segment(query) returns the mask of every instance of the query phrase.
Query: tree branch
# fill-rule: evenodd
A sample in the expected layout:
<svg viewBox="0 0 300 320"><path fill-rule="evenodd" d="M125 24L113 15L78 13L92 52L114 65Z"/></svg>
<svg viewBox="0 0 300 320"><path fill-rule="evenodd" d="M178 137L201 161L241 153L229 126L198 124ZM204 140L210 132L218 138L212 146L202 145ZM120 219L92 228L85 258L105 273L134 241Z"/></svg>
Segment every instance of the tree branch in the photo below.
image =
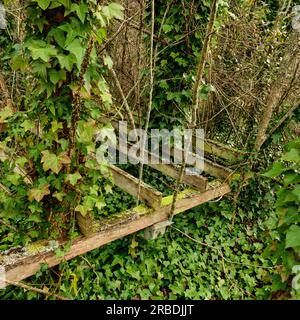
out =
<svg viewBox="0 0 300 320"><path fill-rule="evenodd" d="M207 26L206 34L200 59L197 70L197 74L195 83L193 91L193 110L192 119L189 125L189 129L194 129L197 123L197 113L199 102L199 93L204 73L205 66L207 58L207 54L209 46L214 24L216 19L217 14L218 0L213 0L211 7L211 10L209 22ZM188 155L188 151L192 142L192 138L191 138L186 149L185 155L183 161L177 181L170 212L170 220L172 220L175 212L176 204L179 192L179 187L182 182L186 165Z"/></svg>

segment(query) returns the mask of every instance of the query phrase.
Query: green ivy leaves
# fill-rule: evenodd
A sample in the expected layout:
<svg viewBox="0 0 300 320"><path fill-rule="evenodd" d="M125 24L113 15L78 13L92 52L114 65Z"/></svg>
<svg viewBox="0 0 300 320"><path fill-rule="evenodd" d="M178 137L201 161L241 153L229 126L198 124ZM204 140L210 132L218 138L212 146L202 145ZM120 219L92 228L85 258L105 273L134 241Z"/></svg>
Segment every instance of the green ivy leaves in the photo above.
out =
<svg viewBox="0 0 300 320"><path fill-rule="evenodd" d="M77 15L81 22L84 23L85 21L86 16L89 11L89 9L87 5L83 3L79 4L75 3L72 3L71 8L71 12L76 12Z"/></svg>
<svg viewBox="0 0 300 320"><path fill-rule="evenodd" d="M79 212L84 216L85 216L90 212L92 212L94 208L98 208L96 209L100 210L106 206L106 204L103 198L101 197L86 195L88 196L84 196L83 199L82 203L76 206L75 211Z"/></svg>
<svg viewBox="0 0 300 320"><path fill-rule="evenodd" d="M71 71L72 71L73 66L76 61L75 57L72 57L74 56L70 54L68 55L63 55L61 54L57 56L57 58L62 69L65 69L70 72Z"/></svg>
<svg viewBox="0 0 300 320"><path fill-rule="evenodd" d="M4 188L0 188L0 214L20 225L20 233L10 237L6 244L22 245L26 242L49 236L48 220L49 207L57 219L60 228L75 233L71 228L73 221L68 226L60 220L62 216L67 215L75 209L83 214L90 212L104 214L101 210L106 206L104 193L112 193L112 189L103 174L107 164L99 166L97 162L86 157L96 149L95 133L97 129L96 121L103 111L99 108L99 100L108 109L112 104L112 97L103 73L113 66L111 58L106 55L104 63L100 64L94 47L87 61L87 69L82 67L83 60L90 37L94 37L101 45L107 38L107 27L113 19L124 19L122 5L114 3L100 4L95 0L29 0L24 6L24 25L26 29L24 40L10 43L18 38L10 35L4 43L9 43L9 48L3 47L5 76L9 79L10 66L14 71L19 71L17 85L18 89L12 93L21 93L21 97L14 97L14 102L19 101L16 105L18 112L9 105L3 105L0 111L0 124L4 124L4 145L11 147L12 161L6 160L1 163L0 178ZM76 129L75 154L71 162L70 155L70 129L74 104L74 93L78 88L82 104L82 112L79 116ZM83 77L84 82L83 87L79 89L79 76ZM98 98L92 102L91 96ZM84 69L84 74L79 74Z"/></svg>
<svg viewBox="0 0 300 320"><path fill-rule="evenodd" d="M98 10L95 12L95 16L96 18L100 23L102 27L106 27L112 19L116 18L119 19L123 19L124 17L123 10L124 10L122 6L120 4L116 3L112 3L110 4L102 7L102 10Z"/></svg>
<svg viewBox="0 0 300 320"><path fill-rule="evenodd" d="M40 59L45 62L49 62L49 60L57 55L57 49L52 45L45 43L47 42L41 41L31 41L28 46L28 49L31 51L32 57L35 60Z"/></svg>
<svg viewBox="0 0 300 320"><path fill-rule="evenodd" d="M300 161L300 150L299 150L292 148L294 149L292 149L288 152L284 154L281 158L282 161L286 161L294 163L299 163Z"/></svg>
<svg viewBox="0 0 300 320"><path fill-rule="evenodd" d="M78 172L77 172L73 174L68 174L66 178L66 180L70 182L71 185L75 186L77 183L82 177L80 173Z"/></svg>
<svg viewBox="0 0 300 320"><path fill-rule="evenodd" d="M48 169L57 174L59 173L63 166L64 165L70 164L71 161L69 157L66 153L62 153L59 155L58 156L51 152L47 150L42 152L42 157L41 161L43 164L43 168L47 173Z"/></svg>
<svg viewBox="0 0 300 320"><path fill-rule="evenodd" d="M124 10L122 6L120 4L116 3L110 3L108 6L104 6L102 10L104 16L105 14L106 18L110 20L114 18L121 19L123 19L124 18L123 11Z"/></svg>
<svg viewBox="0 0 300 320"><path fill-rule="evenodd" d="M48 71L50 81L55 85L60 82L62 82L66 80L66 71L64 70L60 70L58 71L54 69L50 69L49 72Z"/></svg>
<svg viewBox="0 0 300 320"><path fill-rule="evenodd" d="M79 69L80 67L84 56L85 50L85 49L80 40L78 39L74 39L66 48L66 50L73 54L76 58L76 62Z"/></svg>
<svg viewBox="0 0 300 320"><path fill-rule="evenodd" d="M51 0L36 0L36 1L41 9L46 10L49 6L51 2Z"/></svg>
<svg viewBox="0 0 300 320"><path fill-rule="evenodd" d="M286 239L286 248L293 248L300 247L300 227L296 225L292 225L287 232Z"/></svg>
<svg viewBox="0 0 300 320"><path fill-rule="evenodd" d="M29 201L37 200L35 201L40 202L45 196L50 194L49 184L45 184L39 188L34 188L29 191L28 194Z"/></svg>
<svg viewBox="0 0 300 320"><path fill-rule="evenodd" d="M274 254L272 249L270 256L274 256L278 264L283 264L284 267L281 276L282 282L286 282L290 279L289 275L291 275L293 266L300 263L300 170L300 139L297 139L287 144L286 151L282 156L264 176L271 178L275 178L277 182L276 201L276 211L278 219L277 224L277 234L275 242L277 250ZM278 235L280 239L278 241Z"/></svg>
<svg viewBox="0 0 300 320"><path fill-rule="evenodd" d="M0 112L0 124L3 123L5 123L9 117L10 118L13 114L13 111L11 107L9 106L7 106L3 108Z"/></svg>
<svg viewBox="0 0 300 320"><path fill-rule="evenodd" d="M262 175L269 178L274 178L279 176L280 175L285 171L285 167L283 163L275 163L272 168L273 169L271 169L267 172Z"/></svg>

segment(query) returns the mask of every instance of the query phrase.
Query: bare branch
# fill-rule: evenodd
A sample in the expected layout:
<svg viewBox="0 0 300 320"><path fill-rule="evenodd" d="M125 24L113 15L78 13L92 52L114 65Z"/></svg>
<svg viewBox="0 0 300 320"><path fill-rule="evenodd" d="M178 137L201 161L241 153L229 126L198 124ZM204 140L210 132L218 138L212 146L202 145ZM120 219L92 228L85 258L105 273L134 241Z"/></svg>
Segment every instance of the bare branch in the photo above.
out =
<svg viewBox="0 0 300 320"><path fill-rule="evenodd" d="M199 102L199 92L201 84L203 77L205 66L207 58L207 54L213 29L214 23L216 19L218 3L218 0L213 0L211 7L210 19L207 28L206 34L200 59L197 70L197 75L194 87L193 94L193 110L192 119L189 124L189 128L195 128L197 120L197 113ZM176 183L176 187L173 198L170 214L170 220L172 220L174 215L179 191L180 184L182 183L188 155L188 152L185 152L185 158L184 156L182 167L181 165L179 176ZM190 148L190 144L192 143L192 138L188 143L187 150L191 149Z"/></svg>
<svg viewBox="0 0 300 320"><path fill-rule="evenodd" d="M21 282L18 282L9 280L5 280L6 283L12 285L22 288L26 290L32 291L49 297L53 297L59 300L69 300L68 298L52 293L47 291L30 286L25 284Z"/></svg>

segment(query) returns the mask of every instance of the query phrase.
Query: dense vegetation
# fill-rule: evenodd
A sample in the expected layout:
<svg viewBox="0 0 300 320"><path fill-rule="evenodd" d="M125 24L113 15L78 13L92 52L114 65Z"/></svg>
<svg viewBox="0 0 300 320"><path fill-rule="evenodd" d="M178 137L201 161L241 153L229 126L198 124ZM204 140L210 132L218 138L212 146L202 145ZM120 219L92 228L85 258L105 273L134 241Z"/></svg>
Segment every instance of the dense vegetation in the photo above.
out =
<svg viewBox="0 0 300 320"><path fill-rule="evenodd" d="M8 28L0 30L0 184L0 251L46 239L73 239L79 235L75 217L78 212L84 216L90 214L98 219L135 207L135 199L114 186L107 174L107 163L98 164L90 155L99 147L94 138L97 129L112 127L109 123L103 124L99 119L104 116L110 119L136 117L139 126L160 129L185 128L192 117L193 88L197 79L197 66L204 50L205 30L210 18L212 1L155 1L155 8L151 2L142 0L129 2L54 0L5 1ZM205 204L176 217L164 236L146 242L142 232L121 239L50 269L46 265L25 283L51 293L75 299L299 299L300 291L295 280L300 262L300 176L299 103L300 83L299 32L292 27L292 9L299 1L254 1L231 0L220 1L199 90L200 102L197 108L197 125L204 128L207 137L249 152L248 158L237 166L225 163L239 173L231 183L232 191L230 195ZM144 181L168 196L177 188L175 181L145 167L142 171ZM0 299L44 299L42 294L15 286L0 291ZM142 173L136 166L125 166L127 171L137 177ZM147 119L148 105L152 115ZM130 22L136 27L131 31Z"/></svg>

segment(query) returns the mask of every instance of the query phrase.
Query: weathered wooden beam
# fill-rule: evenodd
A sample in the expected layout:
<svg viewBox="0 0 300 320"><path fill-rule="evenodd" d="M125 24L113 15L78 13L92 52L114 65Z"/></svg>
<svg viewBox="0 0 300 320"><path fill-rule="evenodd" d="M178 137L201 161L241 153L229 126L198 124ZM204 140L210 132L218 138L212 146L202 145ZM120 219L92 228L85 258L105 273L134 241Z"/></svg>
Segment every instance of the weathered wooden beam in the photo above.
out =
<svg viewBox="0 0 300 320"><path fill-rule="evenodd" d="M138 196L139 179L136 178L123 170L112 164L108 164L108 172L107 177L110 173L114 184L121 189L134 197ZM162 198L163 197L162 193L158 191L154 188L147 184L141 181L140 186L140 200L145 203L149 206L153 208L159 208L161 204ZM96 156L94 154L90 154L90 158L96 159Z"/></svg>
<svg viewBox="0 0 300 320"><path fill-rule="evenodd" d="M210 154L228 161L230 164L234 164L243 161L248 154L249 156L249 152L241 151L236 149L220 143L209 139L205 139L204 142L204 152Z"/></svg>
<svg viewBox="0 0 300 320"><path fill-rule="evenodd" d="M214 177L222 179L229 180L232 175L233 175L233 171L225 167L211 161L207 159L204 159L204 172L205 172Z"/></svg>
<svg viewBox="0 0 300 320"><path fill-rule="evenodd" d="M152 153L145 151L144 156L144 163L150 167L174 179L178 179L180 173L180 169L172 164L161 164L162 160L159 157ZM201 191L205 191L207 188L207 178L203 177L199 175L188 175L184 174L182 181L182 183L189 185L196 188ZM118 149L120 153L127 153L129 158L137 161L141 161L136 155L128 154L128 148L122 145L122 146L118 144ZM128 146L132 146L129 143Z"/></svg>
<svg viewBox="0 0 300 320"><path fill-rule="evenodd" d="M107 218L106 220L95 223L95 233L85 237L81 237L73 241L70 249L63 258L56 257L55 250L50 248L48 252L32 254L26 253L24 257L16 255L18 257L12 260L10 256L0 255L0 263L5 269L5 275L7 280L14 281L20 281L35 274L40 268L41 263L46 263L50 267L57 265L63 261L69 260L75 257L88 252L116 240L168 219L172 203L172 196L163 199L162 204L162 208L155 210L144 206L140 206L125 213L125 221L123 222L119 214L115 221L115 225L113 224L109 227L112 218ZM194 190L187 190L182 192L179 196L175 212L176 214L183 212L201 204L220 197L230 192L230 188L228 184L221 184L203 193L198 192ZM131 219L127 218L131 215ZM64 243L60 243L62 246Z"/></svg>
<svg viewBox="0 0 300 320"><path fill-rule="evenodd" d="M195 168L199 169L203 169L204 172L216 178L228 180L233 175L233 171L219 164L213 162L205 158L203 160L204 164L204 168L199 167L196 161ZM172 148L171 150L171 154L174 155L176 149L176 154L178 154L182 153L182 158L184 157L183 150L179 148ZM196 155L192 153L191 152L191 156L196 157Z"/></svg>
<svg viewBox="0 0 300 320"><path fill-rule="evenodd" d="M113 165L109 165L109 171L112 173L113 183L121 189L134 197L138 196L139 179L138 179L119 168ZM144 202L149 206L153 208L159 208L161 204L163 195L158 191L154 188L143 182L140 182L140 200Z"/></svg>

